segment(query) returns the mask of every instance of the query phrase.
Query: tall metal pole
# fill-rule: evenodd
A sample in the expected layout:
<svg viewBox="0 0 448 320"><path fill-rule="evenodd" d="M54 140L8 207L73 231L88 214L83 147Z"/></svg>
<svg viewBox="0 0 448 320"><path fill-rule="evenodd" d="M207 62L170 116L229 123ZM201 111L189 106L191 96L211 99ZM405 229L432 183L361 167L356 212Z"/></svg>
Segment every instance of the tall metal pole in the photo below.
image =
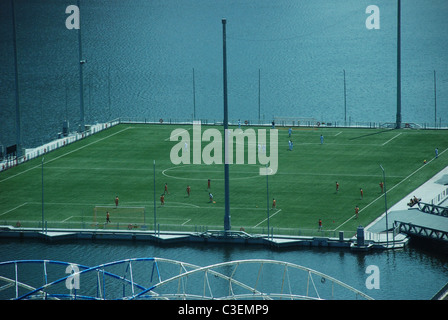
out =
<svg viewBox="0 0 448 320"><path fill-rule="evenodd" d="M346 107L346 79L345 68L343 71L344 88L344 116L345 124L346 126L346 120L347 122L346 116L347 112Z"/></svg>
<svg viewBox="0 0 448 320"><path fill-rule="evenodd" d="M268 174L268 165L266 165L266 182L267 200L267 224L268 231L267 233L269 239L270 222L269 203L269 193Z"/></svg>
<svg viewBox="0 0 448 320"><path fill-rule="evenodd" d="M157 234L156 229L156 185L155 178L156 174L155 169L155 161L154 159L153 166L153 183L154 205L154 234Z"/></svg>
<svg viewBox="0 0 448 320"><path fill-rule="evenodd" d="M41 168L41 173L42 191L42 201L41 199L42 205L42 232L44 232L44 157L42 157Z"/></svg>
<svg viewBox="0 0 448 320"><path fill-rule="evenodd" d="M401 124L402 120L401 117L401 0L398 0L397 26L397 104L396 123L396 127L397 129L401 128Z"/></svg>
<svg viewBox="0 0 448 320"><path fill-rule="evenodd" d="M434 69L434 109L435 129L437 126L437 102L436 85L436 72Z"/></svg>
<svg viewBox="0 0 448 320"><path fill-rule="evenodd" d="M384 192L385 204L386 224L386 234L387 248L388 246L388 233L389 235L388 229L388 225L387 202L387 195L386 182L385 171L381 164L380 167L382 171L383 175Z"/></svg>
<svg viewBox="0 0 448 320"><path fill-rule="evenodd" d="M107 120L110 121L111 119L111 89L110 72L110 64L108 67L108 116Z"/></svg>
<svg viewBox="0 0 448 320"><path fill-rule="evenodd" d="M68 90L69 90L66 82L65 98L65 120L68 121Z"/></svg>
<svg viewBox="0 0 448 320"><path fill-rule="evenodd" d="M228 142L228 110L227 87L227 67L226 44L226 19L222 19L223 35L223 84L224 106L224 131L225 139L224 137L225 159L224 167L225 181L225 205L224 228L225 231L229 231L231 228L230 205L229 196L229 175Z"/></svg>
<svg viewBox="0 0 448 320"><path fill-rule="evenodd" d="M18 56L17 49L16 32L15 11L14 4L14 0L11 0L12 14L13 39L14 55L15 79L15 89L16 111L16 143L17 147L16 152L17 158L22 156L21 125L21 112L19 96L19 88L18 65Z"/></svg>
<svg viewBox="0 0 448 320"><path fill-rule="evenodd" d="M197 119L196 118L196 102L195 85L195 71L193 67L193 120Z"/></svg>
<svg viewBox="0 0 448 320"><path fill-rule="evenodd" d="M80 120L79 131L81 132L85 131L85 125L84 104L84 96L83 75L83 66L86 61L83 58L82 51L81 30L81 10L79 9L80 15L79 20L78 38L79 56L79 72L80 94ZM78 8L80 8L80 0L78 0L77 4Z"/></svg>
<svg viewBox="0 0 448 320"><path fill-rule="evenodd" d="M259 125L261 121L260 112L261 114L261 69L259 69L258 84L258 115Z"/></svg>

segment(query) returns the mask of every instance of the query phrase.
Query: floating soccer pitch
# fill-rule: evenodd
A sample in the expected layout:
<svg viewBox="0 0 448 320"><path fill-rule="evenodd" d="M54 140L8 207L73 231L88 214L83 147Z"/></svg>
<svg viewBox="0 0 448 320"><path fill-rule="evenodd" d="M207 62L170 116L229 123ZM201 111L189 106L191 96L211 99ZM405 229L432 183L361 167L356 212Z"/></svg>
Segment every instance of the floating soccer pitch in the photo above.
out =
<svg viewBox="0 0 448 320"><path fill-rule="evenodd" d="M113 223L121 220L119 210L110 209L110 223L106 224L106 216L95 215L103 228L128 228L130 224L138 228L144 226L150 231L155 225L162 230L194 231L199 228L222 229L224 217L224 169L222 164L173 164L170 158L171 149L182 140L170 141L172 131L181 127L192 134L192 125L165 125L121 124L47 154L43 158L37 158L0 173L0 224L27 227L41 227L44 220L48 228L90 228L94 220L93 207L115 207L115 197L119 197L118 207L139 208L132 222L132 214L128 214L122 224ZM445 130L322 128L307 130L294 126L290 137L288 127L278 127L278 169L275 175L260 175L261 163L247 164L247 144L244 164L230 164L230 209L232 230L243 230L253 233L266 233L268 225L277 234L323 234L331 236L339 231L355 233L359 225L365 226L385 211L384 194L380 186L383 176L380 164L385 170L388 207L392 205L448 165L448 141ZM202 151L212 143L202 138ZM202 131L212 128L222 131L220 127L202 125ZM439 150L437 159L434 153L435 147ZM319 219L323 225L319 231ZM291 151L289 141L294 143ZM197 142L191 139L190 146ZM359 207L358 217L354 212ZM268 145L265 152L270 152Z"/></svg>

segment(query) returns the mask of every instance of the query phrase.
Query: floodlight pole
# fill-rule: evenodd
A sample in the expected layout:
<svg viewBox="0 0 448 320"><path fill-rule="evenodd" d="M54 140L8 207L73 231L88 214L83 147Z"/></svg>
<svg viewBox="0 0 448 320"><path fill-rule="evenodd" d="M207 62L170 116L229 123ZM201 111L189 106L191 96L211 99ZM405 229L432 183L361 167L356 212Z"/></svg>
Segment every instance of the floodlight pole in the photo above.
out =
<svg viewBox="0 0 448 320"><path fill-rule="evenodd" d="M344 87L344 117L345 123L344 125L346 126L347 119L346 118L347 113L346 106L346 76L345 69L343 69L343 73Z"/></svg>
<svg viewBox="0 0 448 320"><path fill-rule="evenodd" d="M18 65L18 55L17 51L16 32L15 11L14 4L14 0L11 0L12 14L13 39L14 55L15 79L15 89L16 111L16 141L17 149L16 153L17 159L22 156L21 125L21 111L19 97L20 97L19 92L19 88Z"/></svg>
<svg viewBox="0 0 448 320"><path fill-rule="evenodd" d="M193 84L192 82L193 86L193 120L197 119L196 118L196 98L195 81L195 70L193 67Z"/></svg>
<svg viewBox="0 0 448 320"><path fill-rule="evenodd" d="M397 26L397 101L396 124L396 129L400 129L402 120L401 117L401 0L398 0Z"/></svg>
<svg viewBox="0 0 448 320"><path fill-rule="evenodd" d="M112 117L111 116L111 90L110 73L110 64L108 67L108 117L108 121L110 121Z"/></svg>
<svg viewBox="0 0 448 320"><path fill-rule="evenodd" d="M267 231L268 239L269 239L270 222L269 205L269 193L268 174L268 166L266 163L266 183L267 189L266 187L267 195L267 225L268 233Z"/></svg>
<svg viewBox="0 0 448 320"><path fill-rule="evenodd" d="M42 191L42 225L42 232L44 232L44 157L42 157L41 168L41 173Z"/></svg>
<svg viewBox="0 0 448 320"><path fill-rule="evenodd" d="M81 30L81 14L80 12L79 23L78 36L79 58L79 73L80 95L80 120L79 131L84 133L85 129L85 124L84 103L84 95L83 74L83 65L87 62L85 61L87 60L83 59L82 51ZM80 7L80 0L78 0L77 5L79 9ZM81 12L81 10L78 11Z"/></svg>
<svg viewBox="0 0 448 320"><path fill-rule="evenodd" d="M155 173L155 161L154 159L153 166L153 183L154 205L154 232L155 236L157 234L156 229L156 190Z"/></svg>
<svg viewBox="0 0 448 320"><path fill-rule="evenodd" d="M437 128L437 99L436 82L436 70L434 70L434 115L435 123L434 128Z"/></svg>
<svg viewBox="0 0 448 320"><path fill-rule="evenodd" d="M224 137L225 159L224 169L225 179L225 205L224 228L225 231L229 231L231 228L230 206L229 195L229 170L228 147L228 111L227 88L227 67L226 44L226 19L222 19L223 37L223 84L224 106L224 131L225 139Z"/></svg>
<svg viewBox="0 0 448 320"><path fill-rule="evenodd" d="M381 169L383 174L384 194L385 200L385 205L386 223L386 234L387 248L388 246L388 233L389 235L388 226L388 222L387 205L387 193L386 184L385 171L381 164L380 166Z"/></svg>
<svg viewBox="0 0 448 320"><path fill-rule="evenodd" d="M258 121L259 125L261 122L261 115L260 117L261 109L261 69L259 69L258 82Z"/></svg>

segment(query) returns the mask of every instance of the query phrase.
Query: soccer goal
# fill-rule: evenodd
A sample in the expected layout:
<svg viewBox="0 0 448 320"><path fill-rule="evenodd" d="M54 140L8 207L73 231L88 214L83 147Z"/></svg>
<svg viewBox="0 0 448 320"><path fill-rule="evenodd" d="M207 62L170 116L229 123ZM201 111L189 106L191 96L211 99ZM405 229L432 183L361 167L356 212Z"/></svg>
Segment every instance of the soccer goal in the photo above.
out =
<svg viewBox="0 0 448 320"><path fill-rule="evenodd" d="M298 117L297 117L274 117L274 121L276 125L281 126L300 126L316 128L321 124L314 118Z"/></svg>
<svg viewBox="0 0 448 320"><path fill-rule="evenodd" d="M114 226L118 225L128 227L132 226L134 228L140 227L145 225L146 223L145 207L114 206L95 206L93 209L93 223L96 225L105 225L110 224Z"/></svg>

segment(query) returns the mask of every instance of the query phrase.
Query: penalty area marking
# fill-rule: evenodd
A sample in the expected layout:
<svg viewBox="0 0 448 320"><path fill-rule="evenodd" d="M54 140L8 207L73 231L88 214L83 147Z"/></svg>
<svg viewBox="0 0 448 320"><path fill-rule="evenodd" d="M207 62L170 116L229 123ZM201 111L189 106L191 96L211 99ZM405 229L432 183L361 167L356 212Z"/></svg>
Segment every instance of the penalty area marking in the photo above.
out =
<svg viewBox="0 0 448 320"><path fill-rule="evenodd" d="M116 208L115 205L106 204L90 203L79 203L57 202L45 202L45 205L70 206L84 206L91 207L92 210L94 207L101 208ZM117 207L121 209L132 208L139 208L143 207L147 205L153 206L154 202L126 202ZM179 204L177 205L167 205L165 202L165 206L171 207L188 208L202 208L194 204L180 202L176 202L170 201L169 204ZM0 215L0 216L16 209L26 204L37 205L41 205L41 202L27 202L23 204ZM142 205L138 207L134 207L126 206L127 204Z"/></svg>
<svg viewBox="0 0 448 320"><path fill-rule="evenodd" d="M164 205L164 207L176 208L201 208L198 206L193 204L178 202L166 201ZM170 205L172 204L180 204L178 205Z"/></svg>

